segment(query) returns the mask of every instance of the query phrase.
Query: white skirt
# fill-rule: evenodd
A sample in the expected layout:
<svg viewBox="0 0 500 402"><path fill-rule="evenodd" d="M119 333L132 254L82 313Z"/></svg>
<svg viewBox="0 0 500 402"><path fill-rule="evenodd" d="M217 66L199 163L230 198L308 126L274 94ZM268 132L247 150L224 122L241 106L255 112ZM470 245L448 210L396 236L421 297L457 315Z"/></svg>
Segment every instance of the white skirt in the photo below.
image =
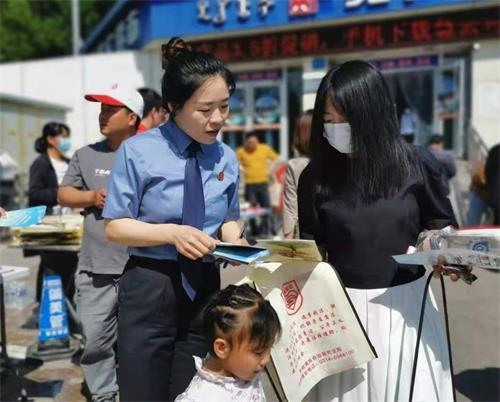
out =
<svg viewBox="0 0 500 402"><path fill-rule="evenodd" d="M427 275L413 282L389 288L379 289L346 289L370 340L377 352L378 358L371 362L358 367L326 378L313 388L306 399L310 401L409 401L409 396L414 354L423 293ZM448 351L443 322L431 289L429 289L423 325L413 397L413 401L453 401L453 396Z"/></svg>

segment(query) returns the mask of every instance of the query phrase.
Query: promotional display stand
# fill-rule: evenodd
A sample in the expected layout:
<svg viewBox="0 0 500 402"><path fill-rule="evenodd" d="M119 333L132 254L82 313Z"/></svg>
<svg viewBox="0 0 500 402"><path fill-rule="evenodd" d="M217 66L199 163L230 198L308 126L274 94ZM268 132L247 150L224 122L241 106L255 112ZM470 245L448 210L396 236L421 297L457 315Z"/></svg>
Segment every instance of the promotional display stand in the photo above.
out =
<svg viewBox="0 0 500 402"><path fill-rule="evenodd" d="M39 329L38 342L28 348L28 356L37 359L44 361L48 361L69 358L80 348L79 342L71 338L69 333L66 301L63 291L62 282L60 276L56 274L44 276L42 295L39 313Z"/></svg>

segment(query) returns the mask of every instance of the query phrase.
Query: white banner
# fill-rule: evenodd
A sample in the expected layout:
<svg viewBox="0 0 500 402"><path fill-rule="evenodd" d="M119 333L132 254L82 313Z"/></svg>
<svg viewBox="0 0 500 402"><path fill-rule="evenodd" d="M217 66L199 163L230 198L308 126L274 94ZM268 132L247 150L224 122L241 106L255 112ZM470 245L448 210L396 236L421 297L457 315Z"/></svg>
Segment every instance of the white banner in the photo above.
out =
<svg viewBox="0 0 500 402"><path fill-rule="evenodd" d="M282 337L272 350L272 356L284 393L289 401L301 401L315 384L327 376L361 365L377 357L361 325L343 287L334 270L329 264L322 262L300 261L290 261L282 264L273 263L256 265L249 268L248 278L253 281L265 298L269 300L277 312L283 329Z"/></svg>

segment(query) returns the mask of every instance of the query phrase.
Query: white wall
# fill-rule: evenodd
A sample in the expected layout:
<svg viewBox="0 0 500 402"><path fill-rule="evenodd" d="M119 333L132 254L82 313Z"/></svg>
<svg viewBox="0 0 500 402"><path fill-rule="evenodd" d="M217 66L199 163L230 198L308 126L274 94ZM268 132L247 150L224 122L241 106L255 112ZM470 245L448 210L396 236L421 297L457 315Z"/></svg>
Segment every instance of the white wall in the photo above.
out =
<svg viewBox="0 0 500 402"><path fill-rule="evenodd" d="M99 104L85 101L83 95L97 89L110 87L115 83L124 83L135 87L148 86L160 92L161 64L159 52L137 51L58 58L20 63L12 63L0 65L0 92L65 105L73 109L67 113L67 123L72 131L72 150L76 149L101 138L98 125Z"/></svg>
<svg viewBox="0 0 500 402"><path fill-rule="evenodd" d="M500 142L500 45L498 40L484 41L479 43L479 49L474 50L472 54L472 123L489 148L490 147Z"/></svg>

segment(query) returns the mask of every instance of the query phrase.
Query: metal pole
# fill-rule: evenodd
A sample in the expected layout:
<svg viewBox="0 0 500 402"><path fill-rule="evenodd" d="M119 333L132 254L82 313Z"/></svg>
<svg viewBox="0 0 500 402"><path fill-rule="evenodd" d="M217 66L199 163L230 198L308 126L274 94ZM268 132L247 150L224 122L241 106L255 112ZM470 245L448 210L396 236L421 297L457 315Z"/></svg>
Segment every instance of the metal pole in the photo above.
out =
<svg viewBox="0 0 500 402"><path fill-rule="evenodd" d="M80 23L79 0L71 0L71 5L72 27L72 41L73 55L78 55L81 46Z"/></svg>

